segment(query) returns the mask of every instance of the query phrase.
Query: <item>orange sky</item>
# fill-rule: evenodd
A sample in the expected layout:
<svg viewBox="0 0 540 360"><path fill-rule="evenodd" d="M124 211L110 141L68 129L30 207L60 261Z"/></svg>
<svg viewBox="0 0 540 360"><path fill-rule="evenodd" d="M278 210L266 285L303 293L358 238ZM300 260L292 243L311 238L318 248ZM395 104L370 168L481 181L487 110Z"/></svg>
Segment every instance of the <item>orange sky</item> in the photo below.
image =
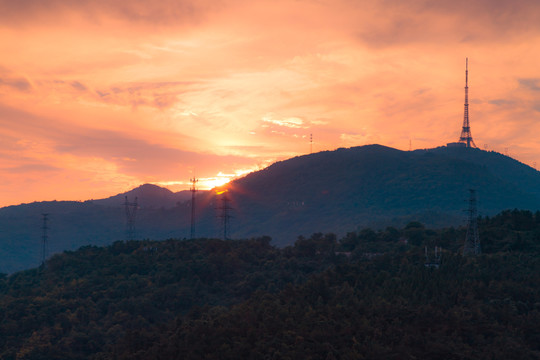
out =
<svg viewBox="0 0 540 360"><path fill-rule="evenodd" d="M370 0L274 0L270 1L210 0L111 1L107 0L0 0L0 206L45 200L80 200L107 197L147 182L166 185L174 191L187 188L190 177L200 177L200 185L265 166L274 161L309 152L309 133L313 133L315 151L377 143L401 149L434 147L459 139L463 116L465 57L469 58L470 115L472 136L478 146L508 154L530 165L540 160L540 66L540 3L536 0Z"/></svg>

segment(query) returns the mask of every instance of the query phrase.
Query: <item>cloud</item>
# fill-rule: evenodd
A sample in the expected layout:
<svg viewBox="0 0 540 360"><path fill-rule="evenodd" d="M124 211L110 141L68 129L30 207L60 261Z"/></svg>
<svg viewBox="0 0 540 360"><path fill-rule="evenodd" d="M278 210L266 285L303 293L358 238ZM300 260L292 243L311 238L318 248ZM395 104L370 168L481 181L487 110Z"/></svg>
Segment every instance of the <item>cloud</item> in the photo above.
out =
<svg viewBox="0 0 540 360"><path fill-rule="evenodd" d="M147 174L157 178L169 178L177 176L182 168L196 167L202 172L208 172L216 162L228 168L235 164L249 164L253 161L248 158L237 156L223 156L193 152L165 146L117 132L112 131L89 129L71 134L71 136L58 139L55 146L56 152L74 155L82 158L89 157L99 157L117 165L119 171L128 175L139 176Z"/></svg>
<svg viewBox="0 0 540 360"><path fill-rule="evenodd" d="M540 24L537 20L540 15L540 2L533 0L520 0L516 1L496 0L480 0L476 1L460 0L442 0L438 1L424 0L414 0L405 2L397 0L385 0L376 2L365 12L371 16L363 17L362 25L358 27L356 33L359 39L373 47L386 47L401 44L466 42L499 42L504 38L513 38L521 36L525 33L540 33Z"/></svg>
<svg viewBox="0 0 540 360"><path fill-rule="evenodd" d="M510 106L515 105L515 101L508 99L495 99L491 100L488 100L489 104L500 106Z"/></svg>
<svg viewBox="0 0 540 360"><path fill-rule="evenodd" d="M519 85L524 88L528 90L535 91L540 91L540 79L538 78L520 78L522 79L518 79Z"/></svg>
<svg viewBox="0 0 540 360"><path fill-rule="evenodd" d="M60 168L48 164L32 163L28 163L30 164L25 164L18 166L7 168L2 169L2 171L12 174L19 174L19 175L31 173L37 173L41 174L49 172L57 172L61 170Z"/></svg>
<svg viewBox="0 0 540 360"><path fill-rule="evenodd" d="M463 114L464 57L469 57L471 118L475 141L493 144L497 138L535 145L534 131L522 132L525 125L533 127L538 115L538 49L532 45L540 41L540 2L531 0L413 0L407 1L293 0L200 0L126 1L0 0L0 103L0 137L14 140L0 143L0 167L11 170L23 165L44 164L62 169L56 174L58 183L85 181L107 187L106 182L179 181L196 167L209 178L219 172L234 173L234 167L247 168L256 163L309 152L309 133L313 134L315 151L376 142L407 149L411 138L416 146L432 147L458 138Z"/></svg>
<svg viewBox="0 0 540 360"><path fill-rule="evenodd" d="M87 87L78 81L72 81L70 84L73 88L79 91L83 91L84 92L88 90Z"/></svg>
<svg viewBox="0 0 540 360"><path fill-rule="evenodd" d="M98 21L106 16L128 21L151 24L157 26L164 24L170 24L195 21L201 18L204 13L220 6L220 1L188 0L170 0L154 1L136 0L124 1L90 0L67 1L61 0L20 0L16 1L0 0L0 18L3 22L28 24L34 23L38 20L49 22L54 21L58 22L76 12L80 16L94 21Z"/></svg>
<svg viewBox="0 0 540 360"><path fill-rule="evenodd" d="M27 92L31 90L32 86L28 80L24 78L20 77L12 77L10 78L0 78L0 86L6 86L12 89L14 89L23 92Z"/></svg>
<svg viewBox="0 0 540 360"><path fill-rule="evenodd" d="M263 122L269 123L280 126L284 127L293 128L306 128L302 119L298 117L291 117L280 119L275 119L273 118L273 114L267 114L262 118Z"/></svg>

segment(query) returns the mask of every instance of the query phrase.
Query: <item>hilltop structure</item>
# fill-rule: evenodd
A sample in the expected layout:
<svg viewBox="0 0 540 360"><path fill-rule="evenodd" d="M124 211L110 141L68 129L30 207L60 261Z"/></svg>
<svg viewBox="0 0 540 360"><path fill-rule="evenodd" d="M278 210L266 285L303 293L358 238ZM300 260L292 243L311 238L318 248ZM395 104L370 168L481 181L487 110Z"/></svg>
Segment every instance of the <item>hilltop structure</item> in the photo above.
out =
<svg viewBox="0 0 540 360"><path fill-rule="evenodd" d="M468 91L468 58L466 58L466 69L465 76L466 74L465 93L464 116L461 134L458 142L448 143L447 146L452 147L466 147L468 148L473 147L477 147L474 142L470 129L469 114Z"/></svg>

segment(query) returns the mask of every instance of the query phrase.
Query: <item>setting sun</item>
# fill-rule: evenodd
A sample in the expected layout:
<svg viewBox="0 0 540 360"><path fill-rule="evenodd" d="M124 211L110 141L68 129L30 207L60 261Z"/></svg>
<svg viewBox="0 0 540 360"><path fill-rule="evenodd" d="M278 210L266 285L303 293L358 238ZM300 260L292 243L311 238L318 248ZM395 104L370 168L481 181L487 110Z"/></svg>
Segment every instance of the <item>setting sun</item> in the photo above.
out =
<svg viewBox="0 0 540 360"><path fill-rule="evenodd" d="M200 178L199 181L199 188L203 190L208 190L225 185L226 184L233 178L233 175L225 175L221 173L219 173L217 177L211 178Z"/></svg>

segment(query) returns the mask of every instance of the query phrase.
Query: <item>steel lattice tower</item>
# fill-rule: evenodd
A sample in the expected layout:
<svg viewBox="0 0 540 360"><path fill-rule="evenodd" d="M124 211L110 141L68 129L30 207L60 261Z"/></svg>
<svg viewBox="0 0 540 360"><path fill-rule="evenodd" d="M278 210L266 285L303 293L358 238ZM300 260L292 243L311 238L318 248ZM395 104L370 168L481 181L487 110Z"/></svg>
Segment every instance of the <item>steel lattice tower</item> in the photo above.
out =
<svg viewBox="0 0 540 360"><path fill-rule="evenodd" d="M228 238L230 223L230 219L232 216L229 212L234 209L230 205L230 199L227 194L226 190L219 194L221 197L221 205L216 208L219 210L219 214L217 216L222 222L223 240L227 240Z"/></svg>
<svg viewBox="0 0 540 360"><path fill-rule="evenodd" d="M469 114L468 91L468 58L466 58L466 73L465 96L464 113L464 117L461 135L460 136L459 143L464 143L468 147L476 147L470 129Z"/></svg>
<svg viewBox="0 0 540 360"><path fill-rule="evenodd" d="M42 236L42 264L41 264L43 267L48 256L48 234L47 230L49 229L47 223L49 214L43 212L42 217L43 215Z"/></svg>
<svg viewBox="0 0 540 360"><path fill-rule="evenodd" d="M195 195L197 191L196 186L197 181L198 183L198 179L194 178L190 179L190 181L192 184L190 191L192 192L191 211L191 225L190 238L194 240L195 232Z"/></svg>
<svg viewBox="0 0 540 360"><path fill-rule="evenodd" d="M478 229L477 214L476 191L472 189L469 190L470 193L468 215L468 220L467 231L463 251L463 256L475 256L480 254L481 250Z"/></svg>
<svg viewBox="0 0 540 360"><path fill-rule="evenodd" d="M135 218L138 207L137 200L137 196L134 202L130 203L127 196L125 196L125 203L124 201L126 220L126 240L134 240L135 234Z"/></svg>

